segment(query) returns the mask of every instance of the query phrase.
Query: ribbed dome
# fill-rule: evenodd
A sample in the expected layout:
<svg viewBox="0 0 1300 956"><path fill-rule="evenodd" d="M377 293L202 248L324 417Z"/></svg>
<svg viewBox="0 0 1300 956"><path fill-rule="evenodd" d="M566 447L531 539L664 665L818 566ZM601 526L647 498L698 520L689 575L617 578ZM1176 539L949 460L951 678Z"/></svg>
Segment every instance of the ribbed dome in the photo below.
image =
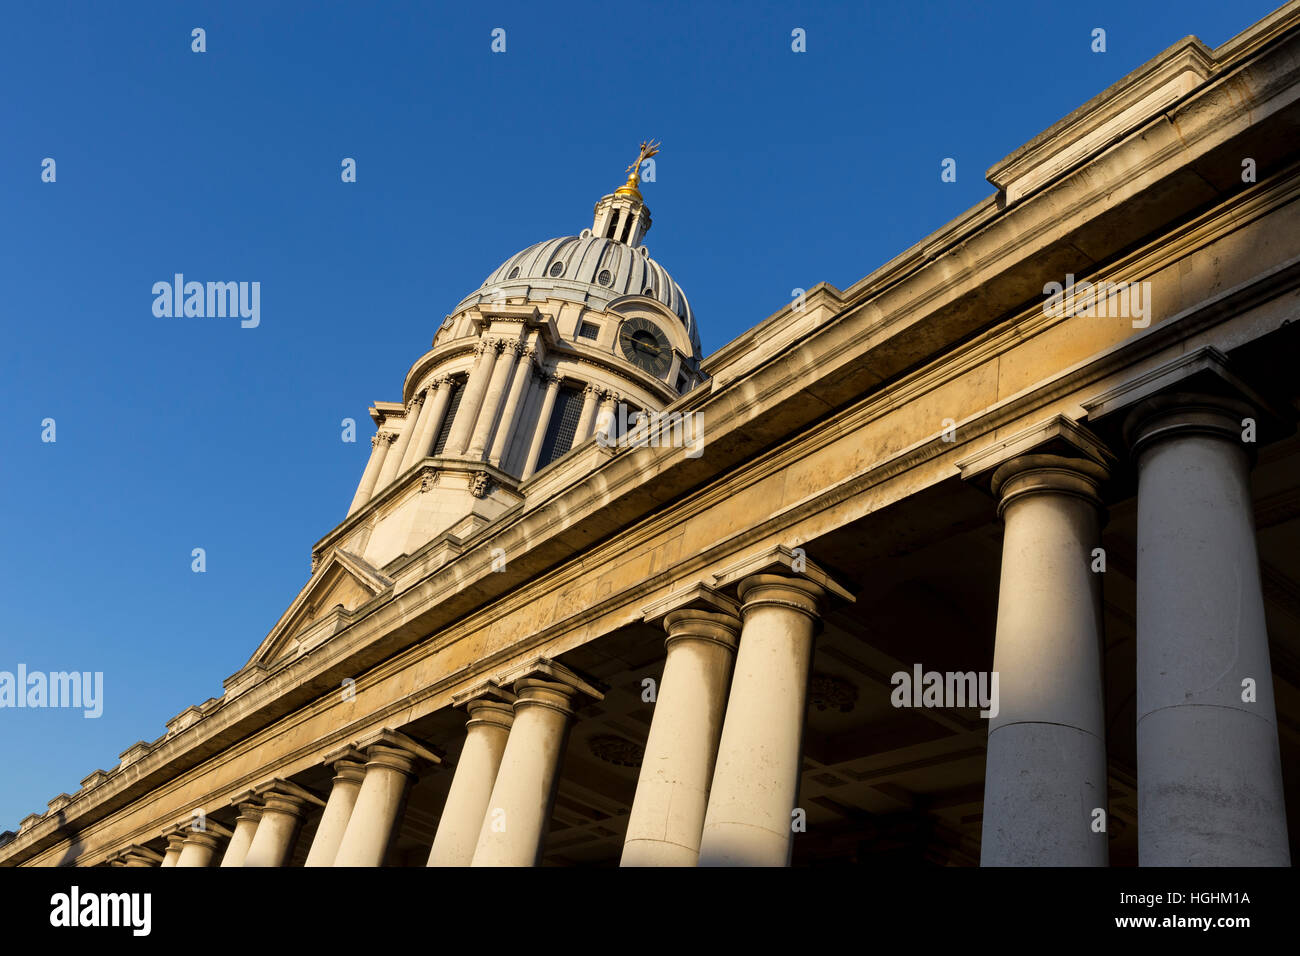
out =
<svg viewBox="0 0 1300 956"><path fill-rule="evenodd" d="M614 299L628 295L641 295L655 299L673 311L683 321L697 356L701 349L693 311L683 291L664 268L647 254L645 246L632 247L622 242L593 235L589 229L579 236L561 237L537 243L512 256L486 278L480 289L465 299L458 308L475 302L488 301L497 295L545 293L556 298L588 303L601 308Z"/></svg>

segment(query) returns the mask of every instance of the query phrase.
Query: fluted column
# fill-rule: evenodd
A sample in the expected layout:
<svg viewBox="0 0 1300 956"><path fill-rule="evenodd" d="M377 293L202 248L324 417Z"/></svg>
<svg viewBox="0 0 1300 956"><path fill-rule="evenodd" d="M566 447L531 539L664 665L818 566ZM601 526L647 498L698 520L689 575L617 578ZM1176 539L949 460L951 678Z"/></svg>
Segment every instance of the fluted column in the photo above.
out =
<svg viewBox="0 0 1300 956"><path fill-rule="evenodd" d="M185 838L183 827L165 834L166 842L166 850L163 858L159 865L163 867L174 867L179 859L184 845Z"/></svg>
<svg viewBox="0 0 1300 956"><path fill-rule="evenodd" d="M492 377L502 343L494 339L483 339L475 346L476 358L469 374L464 393L445 448L446 454L452 456L463 455L468 444Z"/></svg>
<svg viewBox="0 0 1300 956"><path fill-rule="evenodd" d="M441 376L432 383L425 399L425 412L422 416L420 430L412 447L408 452L411 466L431 454L434 439L443 423L449 404L454 381L448 376Z"/></svg>
<svg viewBox="0 0 1300 956"><path fill-rule="evenodd" d="M395 436L386 432L380 432L371 438L372 453L348 512L350 516L371 499L390 448Z"/></svg>
<svg viewBox="0 0 1300 956"><path fill-rule="evenodd" d="M245 860L262 815L262 808L260 803L251 799L235 801L238 809L234 830L221 860L220 867L242 867Z"/></svg>
<svg viewBox="0 0 1300 956"><path fill-rule="evenodd" d="M1140 866L1286 866L1290 863L1273 687L1249 482L1250 457L1243 442L1243 419L1258 415L1246 404L1203 395L1177 394L1153 399L1133 411L1126 428L1139 468L1137 552L1137 771Z"/></svg>
<svg viewBox="0 0 1300 956"><path fill-rule="evenodd" d="M253 791L263 801L263 812L243 864L246 867L278 867L286 865L291 856L296 839L308 806L323 806L324 802L308 791L286 780L276 780Z"/></svg>
<svg viewBox="0 0 1300 956"><path fill-rule="evenodd" d="M792 815L797 800L801 763L801 745L814 636L824 590L806 579L763 573L740 581L743 626L700 846L700 866L788 866L792 845Z"/></svg>
<svg viewBox="0 0 1300 956"><path fill-rule="evenodd" d="M364 779L366 755L354 747L346 746L326 755L323 762L334 770L331 790L305 863L305 867L332 866L340 846Z"/></svg>
<svg viewBox="0 0 1300 956"><path fill-rule="evenodd" d="M1107 832L1095 829L1096 811L1107 812L1107 774L1103 696L1103 640L1100 577L1091 567L1100 538L1100 485L1107 477L1106 469L1091 461L1044 454L1026 454L1001 465L991 477L1004 532L993 671L998 675L998 707L989 724L981 844L981 866L1106 866L1108 859Z"/></svg>
<svg viewBox="0 0 1300 956"><path fill-rule="evenodd" d="M580 690L574 681L561 679L555 670L518 679L513 688L519 697L514 704L514 718L472 860L472 866L532 866L538 864L544 844L575 703Z"/></svg>
<svg viewBox="0 0 1300 956"><path fill-rule="evenodd" d="M439 757L404 734L387 730L357 743L357 749L365 752L364 777L333 863L334 866L377 867L383 863L410 785L415 777L414 767L417 761L422 759L435 764L441 762Z"/></svg>
<svg viewBox="0 0 1300 956"><path fill-rule="evenodd" d="M179 868L210 866L222 839L229 838L232 832L210 821L205 821L203 829L197 830L191 829L185 833L180 855L175 865Z"/></svg>
<svg viewBox="0 0 1300 956"><path fill-rule="evenodd" d="M513 703L515 694L497 690L498 699L483 697L465 702L469 717L466 738L439 823L428 861L428 866L469 866L472 860L514 718Z"/></svg>
<svg viewBox="0 0 1300 956"><path fill-rule="evenodd" d="M496 363L465 453L469 457L479 460L484 458L505 394L506 387L514 372L516 366L522 358L522 345L517 342L503 342L501 354Z"/></svg>
<svg viewBox="0 0 1300 956"><path fill-rule="evenodd" d="M523 348L516 364L505 406L495 433L488 459L491 464L499 466L505 453L516 426L522 398L533 373L536 350L531 345Z"/></svg>
<svg viewBox="0 0 1300 956"><path fill-rule="evenodd" d="M521 479L528 479L536 470L548 427L552 416L557 395L563 380L563 375L540 373L547 383L537 425L528 454L527 459L521 473Z"/></svg>
<svg viewBox="0 0 1300 956"><path fill-rule="evenodd" d="M584 387L583 393L584 397L583 404L573 441L574 448L590 437L594 425L598 403L604 390L598 386L590 383Z"/></svg>
<svg viewBox="0 0 1300 956"><path fill-rule="evenodd" d="M696 609L678 609L665 616L667 655L630 815L621 862L621 866L696 866L700 844L741 621L732 615Z"/></svg>

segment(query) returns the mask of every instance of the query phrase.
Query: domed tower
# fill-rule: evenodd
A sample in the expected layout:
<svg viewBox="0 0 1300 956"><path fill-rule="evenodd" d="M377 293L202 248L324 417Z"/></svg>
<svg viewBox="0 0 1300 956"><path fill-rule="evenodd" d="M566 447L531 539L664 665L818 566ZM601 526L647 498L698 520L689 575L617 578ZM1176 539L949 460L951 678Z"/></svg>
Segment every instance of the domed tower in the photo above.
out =
<svg viewBox="0 0 1300 956"><path fill-rule="evenodd" d="M656 413L701 382L701 350L695 317L685 293L642 243L652 221L638 186L639 165L658 148L645 144L624 185L596 202L593 225L579 234L538 242L510 257L450 313L433 338L431 349L416 361L405 378L402 402L377 402L369 411L378 428L371 455L345 522L316 546L314 561L337 548L377 569L449 530L462 538L522 500L555 462L589 441L614 437L640 411Z"/></svg>

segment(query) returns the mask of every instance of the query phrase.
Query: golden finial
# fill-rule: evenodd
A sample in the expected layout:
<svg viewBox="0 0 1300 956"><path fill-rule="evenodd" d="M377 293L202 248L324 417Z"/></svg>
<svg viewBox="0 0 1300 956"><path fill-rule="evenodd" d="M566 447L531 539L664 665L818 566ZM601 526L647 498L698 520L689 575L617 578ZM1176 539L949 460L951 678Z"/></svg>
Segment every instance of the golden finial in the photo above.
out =
<svg viewBox="0 0 1300 956"><path fill-rule="evenodd" d="M615 191L615 195L625 195L634 197L638 199L642 198L638 188L638 184L641 164L646 160L658 154L662 144L651 141L643 141L640 145L639 157L627 168L629 175L626 183Z"/></svg>

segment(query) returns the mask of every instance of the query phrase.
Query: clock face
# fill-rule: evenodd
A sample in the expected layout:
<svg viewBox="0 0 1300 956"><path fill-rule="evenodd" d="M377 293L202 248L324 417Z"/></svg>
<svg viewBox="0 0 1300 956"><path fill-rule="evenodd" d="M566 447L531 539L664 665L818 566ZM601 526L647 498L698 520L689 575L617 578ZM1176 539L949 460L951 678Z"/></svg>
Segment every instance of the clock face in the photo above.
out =
<svg viewBox="0 0 1300 956"><path fill-rule="evenodd" d="M672 351L666 336L654 323L642 318L632 318L623 323L619 330L618 339L620 347L627 360L649 373L661 378L669 371L672 361Z"/></svg>

